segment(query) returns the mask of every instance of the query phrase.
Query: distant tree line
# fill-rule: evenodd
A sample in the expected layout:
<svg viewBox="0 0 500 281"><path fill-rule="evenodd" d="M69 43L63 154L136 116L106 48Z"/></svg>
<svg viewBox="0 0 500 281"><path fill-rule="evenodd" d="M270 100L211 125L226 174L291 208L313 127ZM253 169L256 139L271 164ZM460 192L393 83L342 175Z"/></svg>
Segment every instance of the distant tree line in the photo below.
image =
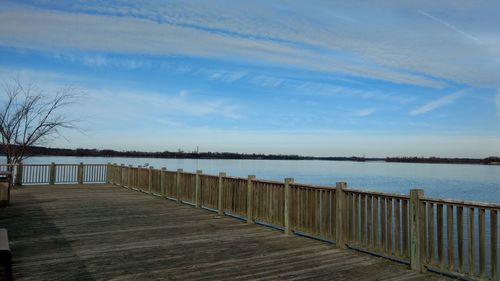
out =
<svg viewBox="0 0 500 281"><path fill-rule="evenodd" d="M26 147L26 153L31 156L77 156L100 157L113 157L156 158L202 159L207 159L262 160L315 160L338 161L357 161L361 162L368 161L381 161L392 162L415 163L438 163L461 164L500 164L500 157L488 157L483 159L465 158L450 158L428 157L398 157L376 158L370 158L353 156L349 157L322 157L294 155L276 154L249 154L229 152L196 152L172 151L154 152L132 151L119 151L108 149L86 149L80 148L74 149L52 148L37 146ZM5 154L5 146L0 144L0 154Z"/></svg>
<svg viewBox="0 0 500 281"><path fill-rule="evenodd" d="M493 164L500 165L500 157L491 156L486 158L481 159L467 158L450 158L428 157L389 157L385 158L385 162L396 162L417 163L434 163L457 164L486 164L491 165Z"/></svg>
<svg viewBox="0 0 500 281"><path fill-rule="evenodd" d="M86 149L80 148L74 149L52 148L36 146L26 147L26 153L32 156L79 156L102 157L133 157L156 158L172 158L195 159L246 159L255 160L259 159L270 160L327 160L350 161L365 161L368 159L361 157L320 157L295 155L273 154L249 154L229 152L197 152L171 151L155 152L133 151L119 151L107 149L97 150L99 149ZM0 144L0 154L5 154L5 146ZM372 158L368 160L383 160L383 158Z"/></svg>

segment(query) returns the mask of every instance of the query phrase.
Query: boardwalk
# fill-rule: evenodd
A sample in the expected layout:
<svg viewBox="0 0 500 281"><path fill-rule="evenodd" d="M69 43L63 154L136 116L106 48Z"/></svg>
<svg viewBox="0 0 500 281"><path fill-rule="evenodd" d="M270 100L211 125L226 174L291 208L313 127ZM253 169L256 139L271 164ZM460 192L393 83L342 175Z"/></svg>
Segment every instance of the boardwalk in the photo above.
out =
<svg viewBox="0 0 500 281"><path fill-rule="evenodd" d="M14 279L20 280L258 280L448 280L434 273L422 274L408 270L408 266L350 250L338 250L326 243L306 238L286 235L282 232L258 225L250 225L233 218L219 216L215 213L113 186L101 185L67 185L54 187L44 186L19 188L13 191L11 207L0 209L0 227L8 227L13 253Z"/></svg>

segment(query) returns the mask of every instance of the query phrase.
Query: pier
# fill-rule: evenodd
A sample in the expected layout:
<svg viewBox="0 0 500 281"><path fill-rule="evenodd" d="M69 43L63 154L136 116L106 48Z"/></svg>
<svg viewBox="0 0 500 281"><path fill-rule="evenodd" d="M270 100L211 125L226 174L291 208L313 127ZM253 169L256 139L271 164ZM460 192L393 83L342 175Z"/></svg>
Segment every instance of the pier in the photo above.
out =
<svg viewBox="0 0 500 281"><path fill-rule="evenodd" d="M349 189L344 182L330 188L296 183L290 178L280 182L258 180L253 175L246 178L229 177L224 174L206 175L199 171L195 173L119 165L52 165L24 165L16 181L26 186L12 188L11 207L0 209L0 225L8 229L12 247L14 277L20 280L89 279L142 280L154 279L177 280L267 280L271 279L350 280L446 280L450 276L481 280L497 280L497 217L498 205L424 197L422 190L412 190L409 195L383 193Z"/></svg>

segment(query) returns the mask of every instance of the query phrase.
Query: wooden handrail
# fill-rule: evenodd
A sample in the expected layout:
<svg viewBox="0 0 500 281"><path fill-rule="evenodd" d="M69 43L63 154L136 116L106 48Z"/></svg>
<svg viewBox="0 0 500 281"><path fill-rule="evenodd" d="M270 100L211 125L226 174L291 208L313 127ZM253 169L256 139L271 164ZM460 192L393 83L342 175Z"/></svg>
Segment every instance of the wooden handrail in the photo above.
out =
<svg viewBox="0 0 500 281"><path fill-rule="evenodd" d="M425 197L422 190L412 190L409 195L350 188L344 183L337 183L335 187L296 183L291 178L281 181L257 179L253 176L246 178L228 176L222 172L218 175L186 172L181 169L176 171L146 167L136 167L113 164L54 164L24 164L16 169L21 171L21 183L55 184L69 181L74 183L105 182L187 204L242 218L248 223L266 223L289 234L299 233L335 243L338 248L353 248L409 263L412 269L420 271L439 269L439 271L475 279L488 280L497 280L497 234L497 216L500 204Z"/></svg>

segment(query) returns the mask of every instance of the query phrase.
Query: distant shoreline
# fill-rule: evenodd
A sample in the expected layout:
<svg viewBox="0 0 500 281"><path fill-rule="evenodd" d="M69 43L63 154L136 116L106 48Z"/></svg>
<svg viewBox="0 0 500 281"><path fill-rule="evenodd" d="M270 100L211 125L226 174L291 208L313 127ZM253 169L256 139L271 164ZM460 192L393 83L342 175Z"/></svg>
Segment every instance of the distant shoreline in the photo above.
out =
<svg viewBox="0 0 500 281"><path fill-rule="evenodd" d="M327 156L323 157L294 155L268 154L250 154L227 152L185 152L181 151L173 152L168 151L160 152L122 151L111 150L107 149L102 150L92 149L68 149L40 147L31 147L26 150L30 156L63 156L86 157L119 157L142 158L186 159L242 160L313 160L336 161L370 162L375 161L380 161L396 163L415 163L438 164L469 164L496 165L500 166L500 157L474 158L451 158L429 157L387 157L383 158L371 157L359 157L355 156L347 157L333 157ZM0 156L4 150L2 145L0 146Z"/></svg>

